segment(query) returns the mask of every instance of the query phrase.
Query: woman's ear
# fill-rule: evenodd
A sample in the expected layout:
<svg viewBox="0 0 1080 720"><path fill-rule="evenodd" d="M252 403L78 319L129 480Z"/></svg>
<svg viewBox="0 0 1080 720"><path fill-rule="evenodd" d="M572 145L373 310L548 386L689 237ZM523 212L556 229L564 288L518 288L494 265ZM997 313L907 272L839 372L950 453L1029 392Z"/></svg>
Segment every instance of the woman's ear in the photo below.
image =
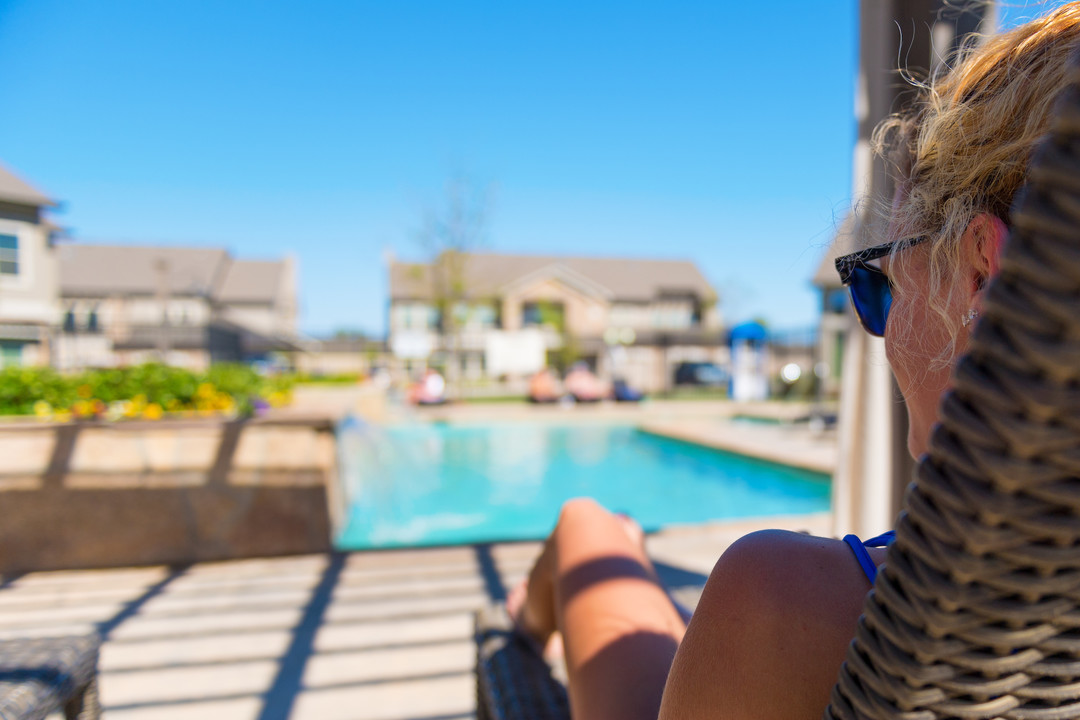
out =
<svg viewBox="0 0 1080 720"><path fill-rule="evenodd" d="M998 273L1000 256L1008 235L1008 228L1000 218L989 213L980 213L973 218L961 239L972 269L972 294L979 292L990 278Z"/></svg>

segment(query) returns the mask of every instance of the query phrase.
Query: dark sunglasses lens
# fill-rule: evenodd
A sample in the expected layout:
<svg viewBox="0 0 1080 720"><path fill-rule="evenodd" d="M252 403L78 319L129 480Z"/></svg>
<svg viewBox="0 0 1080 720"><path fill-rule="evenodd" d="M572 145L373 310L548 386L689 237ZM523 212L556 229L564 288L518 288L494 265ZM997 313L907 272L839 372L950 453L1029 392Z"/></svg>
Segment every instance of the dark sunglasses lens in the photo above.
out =
<svg viewBox="0 0 1080 720"><path fill-rule="evenodd" d="M864 328L874 336L883 337L892 299L891 290L887 276L876 269L858 265L851 274L850 292L856 312Z"/></svg>

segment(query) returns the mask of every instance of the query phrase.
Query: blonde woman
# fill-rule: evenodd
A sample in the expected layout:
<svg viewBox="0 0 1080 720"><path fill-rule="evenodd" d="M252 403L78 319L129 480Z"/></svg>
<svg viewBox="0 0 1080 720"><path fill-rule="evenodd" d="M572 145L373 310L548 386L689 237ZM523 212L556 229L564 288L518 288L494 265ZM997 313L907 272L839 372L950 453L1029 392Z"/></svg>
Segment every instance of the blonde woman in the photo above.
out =
<svg viewBox="0 0 1080 720"><path fill-rule="evenodd" d="M522 629L541 645L560 632L566 657L572 715L585 720L608 718L811 718L823 713L884 548L868 547L850 537L844 541L769 530L739 539L717 562L689 625L664 592L643 549L640 531L630 522L583 498L567 503L529 579L507 603ZM890 161L898 183L887 234L874 246L836 262L865 330L884 337L888 357L904 396L910 418L909 450L916 458L924 453L954 361L966 344L972 321L979 315L984 284L997 270L999 253L1007 237L1008 209L1023 182L1033 148L1046 129L1052 105L1065 84L1065 61L1080 39L1080 3L1073 3L1016 30L992 37L964 54L951 72L929 83L912 112L887 120L876 132L879 154Z"/></svg>

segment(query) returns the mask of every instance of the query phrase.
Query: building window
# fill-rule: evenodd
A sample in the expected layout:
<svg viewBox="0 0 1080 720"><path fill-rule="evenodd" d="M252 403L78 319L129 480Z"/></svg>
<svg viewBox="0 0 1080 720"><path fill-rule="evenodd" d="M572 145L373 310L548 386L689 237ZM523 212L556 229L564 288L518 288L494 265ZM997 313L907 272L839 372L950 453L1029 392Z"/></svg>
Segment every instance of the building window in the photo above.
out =
<svg viewBox="0 0 1080 720"><path fill-rule="evenodd" d="M497 312L496 307L489 305L477 305L473 311L473 322L477 325L483 328L489 328L496 327L498 323Z"/></svg>
<svg viewBox="0 0 1080 720"><path fill-rule="evenodd" d="M73 309L69 309L65 314L63 322L63 330L67 333L74 333L76 330L75 314Z"/></svg>
<svg viewBox="0 0 1080 720"><path fill-rule="evenodd" d="M0 275L18 275L19 271L18 254L18 238L12 235L0 234Z"/></svg>
<svg viewBox="0 0 1080 720"><path fill-rule="evenodd" d="M92 333L100 331L99 325L98 314L95 308L89 311L87 319L87 330Z"/></svg>
<svg viewBox="0 0 1080 720"><path fill-rule="evenodd" d="M562 303L542 301L538 302L525 302L522 307L522 322L524 326L548 326L561 333L565 328L565 311Z"/></svg>
<svg viewBox="0 0 1080 720"><path fill-rule="evenodd" d="M22 343L10 341L0 341L0 367L17 367L22 365Z"/></svg>

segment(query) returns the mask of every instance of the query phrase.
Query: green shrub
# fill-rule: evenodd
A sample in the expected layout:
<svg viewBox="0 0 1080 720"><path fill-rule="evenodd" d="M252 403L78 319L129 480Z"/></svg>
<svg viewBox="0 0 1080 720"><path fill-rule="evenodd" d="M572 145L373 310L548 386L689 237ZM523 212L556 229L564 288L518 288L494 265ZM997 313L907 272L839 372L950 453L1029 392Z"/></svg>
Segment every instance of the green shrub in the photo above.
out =
<svg viewBox="0 0 1080 720"><path fill-rule="evenodd" d="M100 415L156 418L167 412L227 413L249 414L259 405L279 406L288 403L294 381L291 376L264 377L248 366L236 364L213 365L203 373L156 363L149 363L133 367L97 369L64 375L50 368L14 367L0 369L0 415L33 414L63 418L71 414L78 416Z"/></svg>
<svg viewBox="0 0 1080 720"><path fill-rule="evenodd" d="M49 368L10 367L0 370L0 414L33 414L35 404L43 401L54 407L70 407L75 400L77 383L70 377L64 376Z"/></svg>

